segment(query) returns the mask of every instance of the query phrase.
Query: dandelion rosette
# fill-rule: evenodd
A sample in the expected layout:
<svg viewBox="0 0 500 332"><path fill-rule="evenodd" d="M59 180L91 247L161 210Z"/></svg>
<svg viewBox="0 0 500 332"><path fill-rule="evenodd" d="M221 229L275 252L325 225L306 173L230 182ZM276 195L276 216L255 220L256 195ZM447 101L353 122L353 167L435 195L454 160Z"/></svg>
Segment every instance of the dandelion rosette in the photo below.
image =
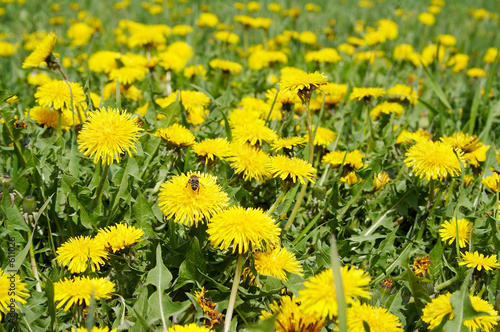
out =
<svg viewBox="0 0 500 332"><path fill-rule="evenodd" d="M305 289L299 291L298 301L302 303L301 307L304 313L315 313L326 319L327 317L331 319L338 314L338 306L336 298L336 292L334 284L334 278L332 269L328 269L310 278L304 282ZM356 298L360 297L369 299L371 296L368 287L370 280L368 273L352 266L343 266L341 270L342 279L346 301L349 304L354 303Z"/></svg>
<svg viewBox="0 0 500 332"><path fill-rule="evenodd" d="M216 177L205 173L194 172L176 176L161 185L159 194L158 203L161 210L168 220L174 216L174 221L183 224L190 226L194 224L197 225L204 220L208 220L215 214L219 212L228 206L229 200L228 196L225 192L221 191L221 187L216 183ZM197 176L199 183L198 187L194 191L189 181L192 176Z"/></svg>
<svg viewBox="0 0 500 332"><path fill-rule="evenodd" d="M212 245L222 250L228 249L232 244L232 252L245 253L251 250L259 249L266 244L270 245L278 243L281 230L275 223L273 219L261 210L253 208L232 207L215 215L208 224L207 232L209 235L209 239Z"/></svg>
<svg viewBox="0 0 500 332"><path fill-rule="evenodd" d="M473 331L480 329L486 332L493 331L498 324L498 312L494 310L493 306L486 301L476 296L469 295L474 310L487 313L487 314L472 319L463 321L463 325ZM448 293L438 296L428 303L423 310L422 320L429 325L428 328L430 330L440 325L444 317L449 314L449 320L453 320L454 316L453 309L450 300L452 294Z"/></svg>
<svg viewBox="0 0 500 332"><path fill-rule="evenodd" d="M89 236L78 236L80 237L71 238L57 249L57 255L56 260L60 266L66 266L71 273L81 273L87 270L89 260L92 272L100 270L100 267L105 264L105 261L108 257L108 253L102 245L94 239Z"/></svg>
<svg viewBox="0 0 500 332"><path fill-rule="evenodd" d="M92 297L96 300L110 298L112 293L114 292L114 283L103 278L96 278L92 279L86 276L83 277L73 277L73 279L66 279L54 283L54 301L60 301L56 307L56 308L60 308L64 306L63 310L68 311L73 304L90 306L91 298Z"/></svg>
<svg viewBox="0 0 500 332"><path fill-rule="evenodd" d="M94 156L94 163L98 163L101 158L102 164L112 164L114 159L119 163L122 153L127 152L130 157L132 151L137 151L136 142L138 142L139 134L142 130L137 123L137 119L134 115L108 107L108 108L100 108L93 112L88 112L88 117L78 137L79 150L83 152L85 157Z"/></svg>
<svg viewBox="0 0 500 332"><path fill-rule="evenodd" d="M288 280L285 271L302 275L303 269L293 253L289 252L286 248L273 248L275 249L270 249L264 252L254 252L255 264L255 269L259 274L264 275L272 276L286 282Z"/></svg>
<svg viewBox="0 0 500 332"><path fill-rule="evenodd" d="M421 141L412 146L406 153L406 158L404 161L407 166L411 167L416 176L418 176L427 180L436 179L443 180L450 176L458 176L461 172L461 168L460 163L464 164L465 161L462 150L455 150L450 145L441 142Z"/></svg>
<svg viewBox="0 0 500 332"><path fill-rule="evenodd" d="M314 179L316 176L317 170L310 164L305 160L299 158L293 157L289 157L281 155L277 155L279 156L271 157L267 168L274 178L278 177L284 181L293 181L293 183L297 183L297 178L303 185L308 180L314 183Z"/></svg>

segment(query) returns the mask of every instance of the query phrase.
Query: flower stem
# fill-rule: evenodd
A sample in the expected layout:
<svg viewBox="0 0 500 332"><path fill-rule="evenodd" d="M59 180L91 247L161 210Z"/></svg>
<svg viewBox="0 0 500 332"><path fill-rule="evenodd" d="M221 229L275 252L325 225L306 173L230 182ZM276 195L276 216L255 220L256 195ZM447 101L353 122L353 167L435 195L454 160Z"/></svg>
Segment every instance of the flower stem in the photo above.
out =
<svg viewBox="0 0 500 332"><path fill-rule="evenodd" d="M334 278L334 284L336 296L338 307L338 325L339 331L347 331L347 316L345 296L342 277L341 270L341 264L338 253L335 236L332 234L331 241L331 262Z"/></svg>
<svg viewBox="0 0 500 332"><path fill-rule="evenodd" d="M456 276L440 284L435 286L436 291L439 291L455 283L458 279Z"/></svg>
<svg viewBox="0 0 500 332"><path fill-rule="evenodd" d="M104 184L107 177L107 174L109 170L110 165L106 163L104 167L103 174L102 172L101 178L96 191L96 196L93 200L91 204L91 208L94 209L97 205L103 190Z"/></svg>
<svg viewBox="0 0 500 332"><path fill-rule="evenodd" d="M242 254L238 254L236 264L236 268L235 275L232 287L228 306L226 316L224 327L224 332L228 332L230 328L237 293L238 287L240 280L242 266L243 260L243 256Z"/></svg>
<svg viewBox="0 0 500 332"><path fill-rule="evenodd" d="M312 166L314 159L314 140L312 128L312 121L309 102L309 99L307 99L304 104L306 109L307 121L307 129L309 141L309 145L308 161ZM285 232L289 230L297 214L304 197L307 188L308 182L305 182L302 187L295 205L289 218L284 228Z"/></svg>
<svg viewBox="0 0 500 332"><path fill-rule="evenodd" d="M278 198L269 209L266 213L267 215L271 215L276 209L278 206L282 201L288 191L287 189L283 189L279 197Z"/></svg>

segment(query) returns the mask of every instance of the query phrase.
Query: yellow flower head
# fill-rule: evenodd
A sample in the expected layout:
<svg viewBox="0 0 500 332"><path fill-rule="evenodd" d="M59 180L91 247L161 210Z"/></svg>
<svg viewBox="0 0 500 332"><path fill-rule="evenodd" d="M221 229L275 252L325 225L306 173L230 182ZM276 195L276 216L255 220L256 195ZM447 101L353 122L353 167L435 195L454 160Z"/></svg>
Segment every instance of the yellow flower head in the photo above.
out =
<svg viewBox="0 0 500 332"><path fill-rule="evenodd" d="M198 27L214 27L219 23L219 19L218 18L215 14L209 13L201 13L196 23Z"/></svg>
<svg viewBox="0 0 500 332"><path fill-rule="evenodd" d="M11 276L13 275L5 273L1 268L0 271L0 318L2 313L6 314L10 312L11 299L15 299L15 301L25 305L28 302L24 299L30 296L27 290L28 284L23 282L20 277L16 273L14 283L14 287L11 286L12 281ZM14 307L18 308L17 302ZM12 287L14 290L14 294L12 294Z"/></svg>
<svg viewBox="0 0 500 332"><path fill-rule="evenodd" d="M326 320L327 316L330 319L337 315L338 308L337 303L333 272L330 268L304 281L305 288L299 291L298 301L301 302L301 308L304 313L309 314L317 314ZM368 285L371 279L367 272L352 266L342 266L341 271L342 279L346 303L351 304L359 297L370 299L371 295L368 289Z"/></svg>
<svg viewBox="0 0 500 332"><path fill-rule="evenodd" d="M486 76L486 72L481 68L471 68L466 71L466 75L473 78L485 77Z"/></svg>
<svg viewBox="0 0 500 332"><path fill-rule="evenodd" d="M452 244L458 238L459 247L461 248L465 247L468 242L469 244L470 233L472 228L472 224L468 221L464 219L457 219L453 217L451 221L446 221L441 225L442 227L439 231L442 241L445 241L449 240L449 244Z"/></svg>
<svg viewBox="0 0 500 332"><path fill-rule="evenodd" d="M343 101L347 92L347 84L343 84L327 83L326 85L322 86L322 90L326 92L325 101L325 105L336 105ZM320 98L322 99L321 95Z"/></svg>
<svg viewBox="0 0 500 332"><path fill-rule="evenodd" d="M169 97L155 99L155 101L161 108L166 108L178 98L179 102L183 105L187 112L188 118L188 122L194 125L198 125L202 123L205 119L208 114L207 108L210 104L210 99L207 95L202 92L198 91L180 90L182 91L175 91Z"/></svg>
<svg viewBox="0 0 500 332"><path fill-rule="evenodd" d="M37 88L35 95L36 101L42 106L51 107L56 110L62 110L67 109L71 110L71 100L73 100L73 105L76 111L85 109L87 105L85 104L86 97L80 84L73 82L69 82L69 87L65 81L59 80L52 80Z"/></svg>
<svg viewBox="0 0 500 332"><path fill-rule="evenodd" d="M350 101L356 100L361 101L363 100L367 101L371 99L372 98L376 98L374 99L381 97L385 95L385 90L382 88L373 88L375 87L362 88L354 87L353 90L350 95Z"/></svg>
<svg viewBox="0 0 500 332"><path fill-rule="evenodd" d="M224 138L216 138L214 139L206 139L198 143L193 146L193 151L196 155L204 160L206 165L210 161L214 161L216 157L220 159L224 159L225 157L229 156L230 152L230 145L228 141Z"/></svg>
<svg viewBox="0 0 500 332"><path fill-rule="evenodd" d="M124 67L111 69L109 72L109 79L115 83L117 79L120 84L127 85L133 84L134 82L143 80L148 72L149 71L147 67L137 66L126 66Z"/></svg>
<svg viewBox="0 0 500 332"><path fill-rule="evenodd" d="M160 137L168 143L174 146L182 147L183 146L191 146L195 144L195 136L185 127L177 123L175 123L167 128L162 128L158 129L155 135Z"/></svg>
<svg viewBox="0 0 500 332"><path fill-rule="evenodd" d="M37 122L37 124L44 126L49 127L56 129L58 123L59 111L40 106L36 106L30 109L29 114L30 118ZM80 124L78 115L73 116L71 110L66 109L62 111L61 118L61 126L62 130L69 130L74 124L76 125Z"/></svg>
<svg viewBox="0 0 500 332"><path fill-rule="evenodd" d="M250 69L255 70L259 70L277 65L278 64L288 64L288 59L287 55L283 52L279 51L267 51L262 49L252 52L248 58L248 65Z"/></svg>
<svg viewBox="0 0 500 332"><path fill-rule="evenodd" d="M329 145L334 142L337 137L337 136L332 130L322 127L318 127L317 129L313 127L313 132L316 131L316 133L314 136L314 140L313 144L317 146L327 147ZM306 134L304 139L308 140L308 135Z"/></svg>
<svg viewBox="0 0 500 332"><path fill-rule="evenodd" d="M25 59L22 65L22 69L37 67L42 64L46 64L46 62L50 56L54 48L57 37L55 33L49 33L36 47L32 53Z"/></svg>
<svg viewBox="0 0 500 332"><path fill-rule="evenodd" d="M301 307L295 297L283 296L279 304L275 301L270 306L271 312L262 311L261 319L268 319L273 317L277 314L274 326L276 332L288 332L292 331L315 332L320 332L325 325L325 320L315 314L306 314L301 311Z"/></svg>
<svg viewBox="0 0 500 332"><path fill-rule="evenodd" d="M406 153L406 158L404 161L407 166L411 167L416 176L429 180L433 179L445 180L449 175L456 176L461 173L461 168L460 163L465 163L462 151L453 149L450 145L441 142L421 141L412 146Z"/></svg>
<svg viewBox="0 0 500 332"><path fill-rule="evenodd" d="M120 58L121 54L118 52L103 50L105 51L99 51L89 56L88 62L88 66L91 71L98 73L104 72L105 73L109 73L113 69L118 68L118 64L116 60Z"/></svg>
<svg viewBox="0 0 500 332"><path fill-rule="evenodd" d="M91 236L80 236L75 238L71 238L60 246L57 250L58 255L55 260L57 261L60 266L66 266L71 273L81 273L87 270L89 260L90 262L92 272L100 270L100 267L105 264L105 262L108 258L108 253L103 245L90 237Z"/></svg>
<svg viewBox="0 0 500 332"><path fill-rule="evenodd" d="M237 252L242 254L252 250L260 249L265 245L275 245L278 243L281 230L275 223L273 219L260 209L250 208L246 209L241 207L232 207L215 215L209 222L207 231L211 243L214 247L218 247L222 250L228 249L232 244L232 253Z"/></svg>
<svg viewBox="0 0 500 332"><path fill-rule="evenodd" d="M175 325L169 328L165 331L163 332L212 332L212 330L204 326L198 326L194 323L190 323L192 324L182 325Z"/></svg>
<svg viewBox="0 0 500 332"><path fill-rule="evenodd" d="M115 329L111 329L110 331L109 327L98 327L94 326L91 331L92 332L117 332L117 330ZM71 330L72 331L68 330L66 331L68 332L88 332L87 328L81 327L76 329L72 328Z"/></svg>
<svg viewBox="0 0 500 332"><path fill-rule="evenodd" d="M359 301L355 301L347 310L347 318L348 332L362 332L366 331L364 326L368 324L370 331L383 332L403 332L404 330L400 327L401 323L398 317L391 313L386 309L382 307L375 307L365 303L361 304Z"/></svg>
<svg viewBox="0 0 500 332"><path fill-rule="evenodd" d="M322 73L315 72L315 73L296 72L288 75L283 75L279 84L280 86L280 91L286 92L287 91L292 91L299 95L299 96L304 104L304 97L301 97L301 95L305 94L310 96L311 92L326 84L327 84L327 77Z"/></svg>
<svg viewBox="0 0 500 332"><path fill-rule="evenodd" d="M341 62L342 58L335 49L331 48L324 48L318 51L314 51L310 52L305 55L305 61L309 63L314 61L320 63L336 63Z"/></svg>
<svg viewBox="0 0 500 332"><path fill-rule="evenodd" d="M130 247L139 241L144 234L144 230L125 224L118 224L116 225L107 227L100 229L98 233L95 238L95 240L101 247L113 252L114 253L124 249Z"/></svg>
<svg viewBox="0 0 500 332"><path fill-rule="evenodd" d="M302 275L303 269L293 253L289 252L286 248L277 248L271 249L271 248L264 252L254 252L255 264L255 269L259 274L264 275L272 276L286 282L288 280L285 271Z"/></svg>
<svg viewBox="0 0 500 332"><path fill-rule="evenodd" d="M363 161L364 155L357 149L351 152L347 151L334 151L329 153L323 157L322 162L331 164L333 168L339 168L343 162L344 168L353 169L358 169L362 168L364 164Z"/></svg>
<svg viewBox="0 0 500 332"><path fill-rule="evenodd" d="M411 87L406 85L401 84L397 84L387 90L387 96L390 100L397 101L402 102L400 103L406 102L412 105L416 105L418 102L418 95L416 91Z"/></svg>
<svg viewBox="0 0 500 332"><path fill-rule="evenodd" d="M66 279L54 283L54 301L60 301L56 308L60 308L64 306L63 310L68 311L73 304L86 306L90 305L91 300L91 296L96 300L110 298L114 291L114 283L103 278L96 278L92 279L86 276L82 277L74 277L71 279L64 278Z"/></svg>
<svg viewBox="0 0 500 332"><path fill-rule="evenodd" d="M213 59L209 62L209 66L214 69L220 69L224 72L226 72L234 74L240 74L243 69L242 65L238 63L231 61L219 59Z"/></svg>
<svg viewBox="0 0 500 332"><path fill-rule="evenodd" d="M422 13L418 15L418 20L423 24L429 26L431 26L435 24L436 20L433 14L429 13Z"/></svg>
<svg viewBox="0 0 500 332"><path fill-rule="evenodd" d="M274 178L279 177L284 181L293 181L294 185L298 179L303 184L305 184L305 180L308 180L314 183L313 177L316 177L317 170L310 164L305 160L299 158L293 157L289 157L281 155L270 157L270 161L267 167L269 171Z"/></svg>
<svg viewBox="0 0 500 332"><path fill-rule="evenodd" d="M286 137L284 138L280 138L274 141L271 145L271 149L277 151L279 151L283 149L291 150L294 146L302 146L306 144L307 143L307 139L303 137Z"/></svg>
<svg viewBox="0 0 500 332"><path fill-rule="evenodd" d="M270 175L266 167L269 161L269 155L261 149L253 147L247 144L237 144L233 143L231 147L230 157L226 159L231 162L230 167L234 169L236 174L243 174L245 181L255 179L262 182L265 178L270 176Z"/></svg>
<svg viewBox="0 0 500 332"><path fill-rule="evenodd" d="M131 151L137 151L136 143L138 139L141 129L138 125L136 117L131 114L108 107L108 108L101 108L88 113L88 117L82 128L78 138L78 149L83 152L85 157L94 156L94 163L98 163L101 158L102 165L106 163L109 165L112 164L114 159L120 163L121 154L127 152L131 157Z"/></svg>
<svg viewBox="0 0 500 332"><path fill-rule="evenodd" d="M461 253L462 259L459 263L459 265L465 265L469 268L474 268L480 271L483 269L485 270L500 269L500 264L497 260L497 255L485 256L483 254L479 254L477 251L473 252Z"/></svg>
<svg viewBox="0 0 500 332"><path fill-rule="evenodd" d="M221 187L216 183L216 177L208 174L197 172L191 172L172 177L169 181L162 184L159 193L158 204L161 210L168 220L174 216L174 221L183 224L190 226L194 224L197 226L199 223L209 219L215 214L219 212L228 206L229 200L228 196L225 192L221 191Z"/></svg>
<svg viewBox="0 0 500 332"><path fill-rule="evenodd" d="M399 116L403 115L404 110L403 106L397 103L387 102L383 102L383 103L378 105L370 111L370 115L372 119L372 120L376 120L381 114L395 114L396 117Z"/></svg>
<svg viewBox="0 0 500 332"><path fill-rule="evenodd" d="M232 45L238 44L240 39L239 36L231 32L227 31L219 31L214 34L215 39L229 44L234 44Z"/></svg>
<svg viewBox="0 0 500 332"><path fill-rule="evenodd" d="M486 314L473 319L464 321L463 325L474 332L480 329L486 332L494 331L494 327L498 325L498 312L494 310L493 306L486 301L476 296L469 295L474 310L481 312L485 312ZM449 314L449 318L451 321L454 317L453 308L450 302L451 294L447 293L438 296L428 303L423 310L422 320L429 325L428 328L430 330L440 325L444 317Z"/></svg>
<svg viewBox="0 0 500 332"><path fill-rule="evenodd" d="M490 146L484 146L482 142L478 140L477 136L466 133L455 133L449 137L445 136L441 138L441 141L451 146L456 149L460 149L464 153L464 157L467 162L476 167L480 167L479 162L482 162L486 160L486 153L489 147Z"/></svg>
<svg viewBox="0 0 500 332"><path fill-rule="evenodd" d="M481 179L482 184L483 184L489 189L494 192L497 192L499 187L500 179L500 174L495 172L491 176L485 177Z"/></svg>
<svg viewBox="0 0 500 332"><path fill-rule="evenodd" d="M251 145L256 145L261 146L263 141L270 143L276 140L278 136L275 131L266 126L264 120L258 120L254 121L243 123L231 127L234 142L241 143L248 143Z"/></svg>
<svg viewBox="0 0 500 332"><path fill-rule="evenodd" d="M405 129L403 129L396 139L396 144L410 144L414 141L418 142L425 141L430 141L431 137L431 134L423 129L419 129L418 131L412 133Z"/></svg>
<svg viewBox="0 0 500 332"><path fill-rule="evenodd" d="M372 191L377 191L381 189L387 184L389 183L390 179L390 178L387 172L381 172L376 175L374 175L374 178Z"/></svg>
<svg viewBox="0 0 500 332"><path fill-rule="evenodd" d="M425 277L429 274L429 268L432 262L429 255L424 255L426 256L414 258L416 259L415 260L413 266L413 271L416 276L420 276Z"/></svg>

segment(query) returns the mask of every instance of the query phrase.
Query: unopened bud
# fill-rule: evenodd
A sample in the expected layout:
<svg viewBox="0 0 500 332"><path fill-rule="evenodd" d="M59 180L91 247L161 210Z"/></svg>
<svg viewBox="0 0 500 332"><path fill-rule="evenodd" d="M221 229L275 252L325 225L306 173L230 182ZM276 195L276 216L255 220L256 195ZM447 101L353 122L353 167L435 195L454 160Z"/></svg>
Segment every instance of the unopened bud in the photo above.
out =
<svg viewBox="0 0 500 332"><path fill-rule="evenodd" d="M30 195L24 197L22 205L24 213L31 214L36 211L37 207L36 200L34 196Z"/></svg>
<svg viewBox="0 0 500 332"><path fill-rule="evenodd" d="M8 192L11 192L14 186L13 182L13 178L10 175L6 174L2 174L1 179L1 187L2 191L5 190Z"/></svg>

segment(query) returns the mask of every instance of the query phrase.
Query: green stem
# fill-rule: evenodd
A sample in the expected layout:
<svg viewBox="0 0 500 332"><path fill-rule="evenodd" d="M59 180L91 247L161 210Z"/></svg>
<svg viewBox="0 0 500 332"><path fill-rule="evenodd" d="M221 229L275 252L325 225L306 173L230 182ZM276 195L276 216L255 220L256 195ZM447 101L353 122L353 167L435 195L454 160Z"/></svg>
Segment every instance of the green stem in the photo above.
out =
<svg viewBox="0 0 500 332"><path fill-rule="evenodd" d="M458 278L458 277L455 276L444 282L440 284L435 286L435 290L438 291L439 291L457 282Z"/></svg>
<svg viewBox="0 0 500 332"><path fill-rule="evenodd" d="M334 280L334 284L336 296L338 307L338 315L337 313L339 331L347 331L347 308L345 298L343 283L341 271L341 265L338 253L335 236L332 234L331 255L331 263L333 272Z"/></svg>
<svg viewBox="0 0 500 332"><path fill-rule="evenodd" d="M109 170L110 165L106 163L104 167L103 174L102 172L101 178L96 191L96 196L93 200L91 204L92 209L94 209L97 205L103 190L104 184L107 177L107 174Z"/></svg>
<svg viewBox="0 0 500 332"><path fill-rule="evenodd" d="M32 272L34 277L37 280L36 289L39 293L40 292L42 291L41 287L40 280L38 273L37 267L34 250L33 247L33 243L30 244L29 251L30 259Z"/></svg>
<svg viewBox="0 0 500 332"><path fill-rule="evenodd" d="M235 275L232 287L229 301L228 305L224 327L224 332L228 332L230 329L233 312L235 304L238 287L240 280L241 273L243 260L243 255L238 253L236 264L236 268Z"/></svg>
<svg viewBox="0 0 500 332"><path fill-rule="evenodd" d="M277 200L274 203L269 209L266 213L267 215L271 215L276 209L278 206L282 201L288 191L287 189L284 189L281 193Z"/></svg>
<svg viewBox="0 0 500 332"><path fill-rule="evenodd" d="M308 182L306 182L302 187L300 192L297 201L287 222L284 228L285 231L288 231L290 228L297 214L300 207L302 201L305 195L306 190L307 188Z"/></svg>

